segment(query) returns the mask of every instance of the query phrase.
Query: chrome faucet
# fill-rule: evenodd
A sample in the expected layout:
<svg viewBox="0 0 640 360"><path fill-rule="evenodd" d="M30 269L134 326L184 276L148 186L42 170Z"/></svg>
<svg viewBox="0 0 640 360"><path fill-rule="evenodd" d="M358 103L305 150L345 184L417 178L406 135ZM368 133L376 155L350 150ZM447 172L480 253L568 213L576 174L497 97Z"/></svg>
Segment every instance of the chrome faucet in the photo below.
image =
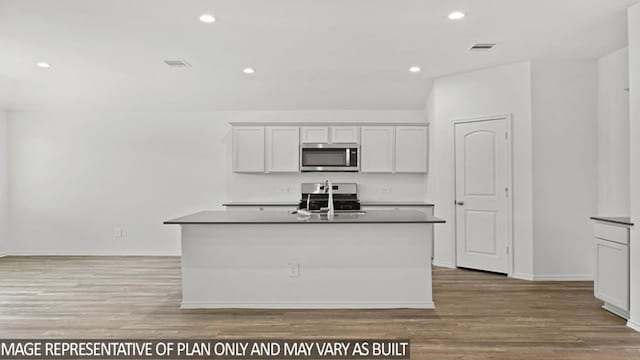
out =
<svg viewBox="0 0 640 360"><path fill-rule="evenodd" d="M335 212L334 207L333 190L333 186L330 180L328 178L326 181L325 179L324 189L324 193L329 195L328 198L328 207L326 208L327 212L327 217L333 217L333 216Z"/></svg>

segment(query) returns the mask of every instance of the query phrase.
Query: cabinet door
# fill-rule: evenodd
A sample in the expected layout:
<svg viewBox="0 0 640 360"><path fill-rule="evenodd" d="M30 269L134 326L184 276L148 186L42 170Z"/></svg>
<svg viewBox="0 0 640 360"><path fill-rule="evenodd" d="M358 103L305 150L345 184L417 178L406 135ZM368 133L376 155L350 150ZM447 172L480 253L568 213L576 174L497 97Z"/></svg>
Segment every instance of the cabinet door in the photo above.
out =
<svg viewBox="0 0 640 360"><path fill-rule="evenodd" d="M426 173L428 164L428 128L415 126L400 126L395 128L395 171L399 173Z"/></svg>
<svg viewBox="0 0 640 360"><path fill-rule="evenodd" d="M359 143L359 127L341 126L331 127L331 143Z"/></svg>
<svg viewBox="0 0 640 360"><path fill-rule="evenodd" d="M625 311L629 311L629 246L601 239L596 239L596 267L594 283L594 293L596 297Z"/></svg>
<svg viewBox="0 0 640 360"><path fill-rule="evenodd" d="M266 172L299 172L299 127L277 126L276 127L266 127L266 152L267 168Z"/></svg>
<svg viewBox="0 0 640 360"><path fill-rule="evenodd" d="M264 172L265 168L265 140L264 127L258 126L242 126L232 128L233 137L232 143L232 167L234 172Z"/></svg>
<svg viewBox="0 0 640 360"><path fill-rule="evenodd" d="M389 126L371 126L371 127L361 127L361 172L366 173L389 173L393 172L394 147L394 128Z"/></svg>
<svg viewBox="0 0 640 360"><path fill-rule="evenodd" d="M301 127L301 143L329 143L329 127L314 126L309 127Z"/></svg>

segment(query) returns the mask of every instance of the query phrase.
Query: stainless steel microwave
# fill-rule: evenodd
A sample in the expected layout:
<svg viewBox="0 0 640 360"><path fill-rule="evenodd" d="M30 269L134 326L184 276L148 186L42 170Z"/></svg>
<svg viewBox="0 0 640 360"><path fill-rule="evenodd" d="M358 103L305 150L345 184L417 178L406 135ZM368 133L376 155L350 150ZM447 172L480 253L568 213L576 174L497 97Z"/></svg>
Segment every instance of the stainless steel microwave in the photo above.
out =
<svg viewBox="0 0 640 360"><path fill-rule="evenodd" d="M360 168L360 148L358 144L337 144L315 143L302 144L300 148L300 170L303 172L359 172Z"/></svg>

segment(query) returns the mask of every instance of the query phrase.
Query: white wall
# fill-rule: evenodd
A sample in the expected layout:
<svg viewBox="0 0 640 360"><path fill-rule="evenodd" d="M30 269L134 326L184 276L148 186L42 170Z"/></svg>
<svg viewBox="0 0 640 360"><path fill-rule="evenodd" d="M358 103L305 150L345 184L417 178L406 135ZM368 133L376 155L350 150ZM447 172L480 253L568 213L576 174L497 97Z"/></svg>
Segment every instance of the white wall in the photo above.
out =
<svg viewBox="0 0 640 360"><path fill-rule="evenodd" d="M427 197L432 199L436 204L435 215L446 219L448 224L435 227L435 263L444 266L452 266L454 261L454 218L455 210L453 204L453 120L503 114L513 114L513 155L514 177L513 195L514 207L514 239L515 273L531 274L533 270L532 259L532 241L531 148L531 123L530 62L514 64L435 79L426 110L430 123L431 160L430 174L427 180Z"/></svg>
<svg viewBox="0 0 640 360"><path fill-rule="evenodd" d="M592 237L589 217L596 213L597 173L596 143L597 123L597 69L595 61L537 60L444 77L436 79L425 110L431 123L431 171L427 181L427 197L433 199L436 205L435 214L449 221L447 225L435 228L435 264L451 267L454 263L454 213L452 120L512 113L514 238L514 277L530 279L587 279L592 277L592 255L591 242L584 240Z"/></svg>
<svg viewBox="0 0 640 360"><path fill-rule="evenodd" d="M631 221L636 225L631 230L630 249L631 271L631 292L630 301L631 311L629 325L640 332L640 140L640 95L640 45L640 3L629 9L629 70L630 74L629 81L632 86L630 94L630 182L630 207Z"/></svg>
<svg viewBox="0 0 640 360"><path fill-rule="evenodd" d="M532 62L532 101L533 195L534 278L547 280L582 279L592 279L593 263L592 226L590 219L597 211L597 63L592 60L537 60Z"/></svg>
<svg viewBox="0 0 640 360"><path fill-rule="evenodd" d="M223 202L233 200L274 200L299 198L299 182L319 180L326 177L307 174L268 175L231 174L229 121L369 121L424 122L424 113L420 111L399 111L211 112L126 112L15 112L10 114L11 188L12 242L17 254L179 254L179 227L161 224L167 219L206 209L220 209ZM390 184L392 192L386 195L394 199L424 198L424 175L378 175L354 174L354 176L331 176L336 181L355 181L362 184L363 199L373 198L383 185ZM290 193L284 194L277 191L283 185L290 185ZM124 229L124 237L114 236L114 227Z"/></svg>
<svg viewBox="0 0 640 360"><path fill-rule="evenodd" d="M598 59L598 209L597 214L603 216L629 216L629 194L629 92L624 90L629 88L629 72L628 49L624 48Z"/></svg>
<svg viewBox="0 0 640 360"><path fill-rule="evenodd" d="M0 110L0 256L6 255L10 251L9 232L9 188L8 165L9 158L8 153L8 117L7 112Z"/></svg>

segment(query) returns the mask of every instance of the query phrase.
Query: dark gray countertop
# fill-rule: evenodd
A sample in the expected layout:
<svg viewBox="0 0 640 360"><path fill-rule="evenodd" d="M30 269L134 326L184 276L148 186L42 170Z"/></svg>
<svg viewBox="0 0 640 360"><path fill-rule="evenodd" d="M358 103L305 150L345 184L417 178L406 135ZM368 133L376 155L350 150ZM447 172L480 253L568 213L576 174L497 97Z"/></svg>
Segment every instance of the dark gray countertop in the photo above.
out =
<svg viewBox="0 0 640 360"><path fill-rule="evenodd" d="M233 202L223 203L223 206L227 207L228 206L283 206L298 207L298 201L252 201L250 202Z"/></svg>
<svg viewBox="0 0 640 360"><path fill-rule="evenodd" d="M591 217L592 220L594 220L613 223L618 224L630 226L634 226L634 225L631 221L630 217L601 217L597 216L595 217Z"/></svg>
<svg viewBox="0 0 640 360"><path fill-rule="evenodd" d="M415 206L434 206L434 204L426 202L414 201L368 201L362 200L360 202L362 206L408 206L406 207ZM297 207L299 203L296 201L285 201L281 202L273 201L254 201L250 202L232 202L224 203L223 206L262 206L266 207L271 206L286 206Z"/></svg>
<svg viewBox="0 0 640 360"><path fill-rule="evenodd" d="M441 219L427 215L423 212L412 210L370 210L363 214L343 213L336 214L332 219L328 219L315 214L310 218L299 220L298 216L288 211L205 211L163 222L165 224L297 224L320 223L332 224L351 223L446 223Z"/></svg>

